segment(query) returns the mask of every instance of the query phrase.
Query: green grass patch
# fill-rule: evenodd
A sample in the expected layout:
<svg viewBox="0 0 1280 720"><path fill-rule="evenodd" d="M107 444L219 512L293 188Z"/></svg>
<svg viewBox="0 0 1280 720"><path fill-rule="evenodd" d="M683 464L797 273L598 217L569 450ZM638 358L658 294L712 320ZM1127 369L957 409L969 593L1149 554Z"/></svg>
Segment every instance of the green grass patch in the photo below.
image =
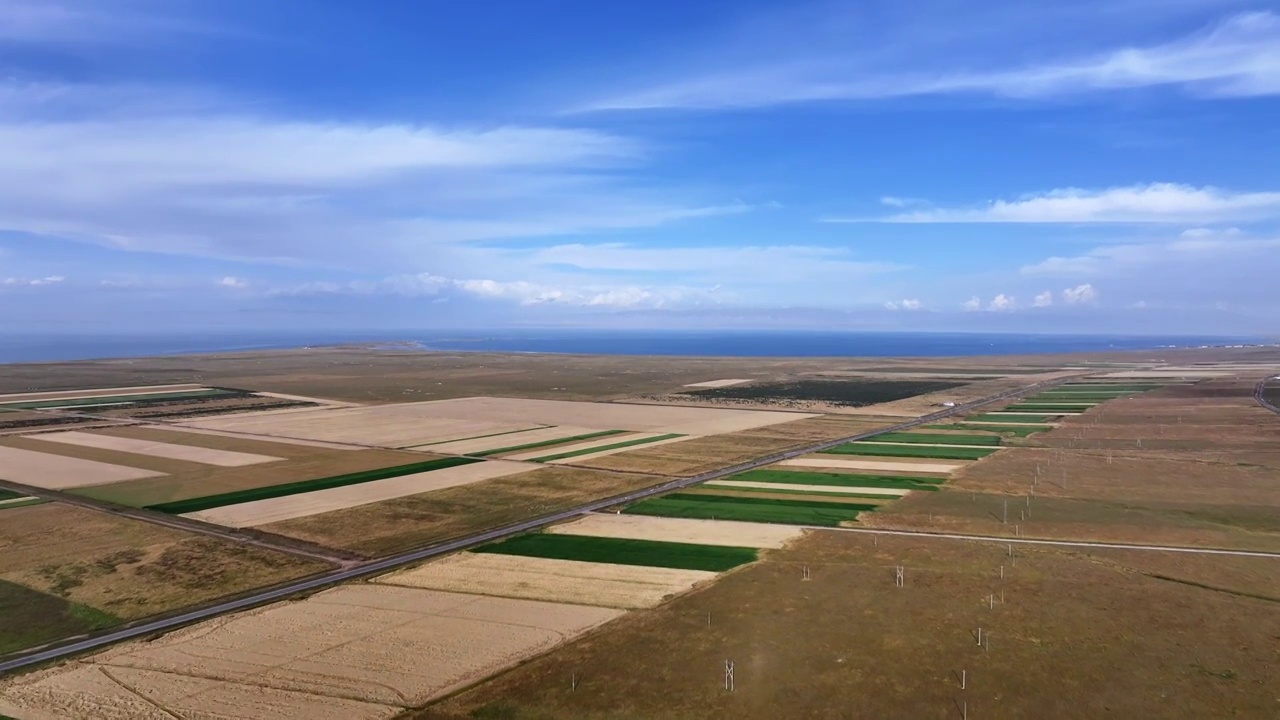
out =
<svg viewBox="0 0 1280 720"><path fill-rule="evenodd" d="M951 430L964 430L994 432L1021 438L1027 437L1036 433L1048 431L1054 428L1049 425L984 425L976 424L956 423L954 424L942 424L925 426L926 429Z"/></svg>
<svg viewBox="0 0 1280 720"><path fill-rule="evenodd" d="M845 487L876 487L880 488L936 490L938 485L945 482L946 478L932 478L879 475L862 475L846 473L838 473L768 470L751 470L732 476L726 479L784 484L819 485Z"/></svg>
<svg viewBox="0 0 1280 720"><path fill-rule="evenodd" d="M633 504L624 511L629 514L682 518L732 520L754 522L811 525L835 527L841 523L855 520L860 512L874 511L879 506L872 504L836 503L813 500L784 500L735 496L677 493Z"/></svg>
<svg viewBox="0 0 1280 720"><path fill-rule="evenodd" d="M0 505L0 512L13 509L32 506L46 503L51 501L41 498L36 498L32 497L25 500L17 501Z"/></svg>
<svg viewBox="0 0 1280 720"><path fill-rule="evenodd" d="M73 399L51 400L6 403L4 407L15 409L40 409L54 407L85 407L118 403L150 403L181 399L210 398L229 396L243 396L251 394L241 391L218 389L209 389L157 394L129 395Z"/></svg>
<svg viewBox="0 0 1280 720"><path fill-rule="evenodd" d="M639 566L659 567L720 572L757 560L757 549L748 548L656 541L552 534L531 534L519 536L474 550L478 553L487 553Z"/></svg>
<svg viewBox="0 0 1280 720"><path fill-rule="evenodd" d="M24 493L14 491L0 488L0 501L14 499L24 497Z"/></svg>
<svg viewBox="0 0 1280 720"><path fill-rule="evenodd" d="M783 485L765 488L712 485L708 484L702 488L708 491L720 491L736 493L765 493L773 495L790 495L799 497L820 498L852 498L885 501L898 500L898 496L856 492L856 488L846 491L832 491L828 492L813 490L795 489L791 486ZM915 488L922 490L935 490L938 488Z"/></svg>
<svg viewBox="0 0 1280 720"><path fill-rule="evenodd" d="M565 452L531 459L535 462L547 462L605 451L647 444L685 436L680 434L667 434L653 437L635 439L606 445Z"/></svg>
<svg viewBox="0 0 1280 720"><path fill-rule="evenodd" d="M18 651L54 641L103 629L118 625L121 621L112 615L90 607L73 603L63 598L31 589L21 585L0 580L0 655Z"/></svg>
<svg viewBox="0 0 1280 720"><path fill-rule="evenodd" d="M971 435L959 435L911 432L893 432L878 435L871 439L876 442L912 443L933 444L954 444L984 446L998 446L1002 440L997 436Z"/></svg>
<svg viewBox="0 0 1280 720"><path fill-rule="evenodd" d="M581 441L629 432L624 430L608 430L598 432L519 445L477 452L468 454L477 457L486 457L499 454L516 452L560 445L572 442Z"/></svg>
<svg viewBox="0 0 1280 720"><path fill-rule="evenodd" d="M475 458L451 457L428 461L343 475L231 492L208 496L146 506L146 509L173 514L189 513L253 501L287 496L352 485L481 462Z"/></svg>
<svg viewBox="0 0 1280 720"><path fill-rule="evenodd" d="M996 412L992 412L967 418L965 419L974 421L1020 423L1018 424L1033 423L1047 423L1058 417L1056 414L1015 414Z"/></svg>
<svg viewBox="0 0 1280 720"><path fill-rule="evenodd" d="M822 452L834 454L897 457L966 460L978 460L998 451L998 448L954 448L944 447L887 445L870 442L852 442Z"/></svg>

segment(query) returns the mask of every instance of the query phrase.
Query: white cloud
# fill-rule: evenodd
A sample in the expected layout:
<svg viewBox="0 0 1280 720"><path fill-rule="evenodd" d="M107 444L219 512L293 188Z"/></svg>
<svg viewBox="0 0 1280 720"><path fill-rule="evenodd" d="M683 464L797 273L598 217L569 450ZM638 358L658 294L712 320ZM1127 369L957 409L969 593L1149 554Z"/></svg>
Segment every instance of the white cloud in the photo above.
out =
<svg viewBox="0 0 1280 720"><path fill-rule="evenodd" d="M227 276L222 278L218 281L218 285L222 287L236 289L242 289L248 287L249 283L245 279L232 276Z"/></svg>
<svg viewBox="0 0 1280 720"><path fill-rule="evenodd" d="M974 312L981 309L981 301L978 296L973 296L962 305L962 309L967 312Z"/></svg>
<svg viewBox="0 0 1280 720"><path fill-rule="evenodd" d="M902 310L905 311L915 311L922 310L924 306L920 300L914 299L904 299L899 301L888 301L884 303L884 307L889 310L894 311Z"/></svg>
<svg viewBox="0 0 1280 720"><path fill-rule="evenodd" d="M996 312L1011 311L1017 308L1016 299L1012 296L1001 294L997 294L987 306L988 311Z"/></svg>
<svg viewBox="0 0 1280 720"><path fill-rule="evenodd" d="M1238 266L1242 258L1280 248L1280 238L1262 238L1240 237L1238 233L1229 232L1223 235L1210 235L1200 234L1162 242L1117 244L1097 247L1082 255L1065 257L1056 256L1021 267L1020 272L1025 275L1069 277L1087 275L1100 276L1127 275L1173 265L1193 268L1198 264L1224 263Z"/></svg>
<svg viewBox="0 0 1280 720"><path fill-rule="evenodd" d="M1229 220L1252 220L1280 217L1280 191L1234 192L1213 187L1198 187L1169 183L1152 184L1094 190L1067 188L1026 195L1015 200L997 200L977 208L936 208L922 209L881 218L880 222L901 223L1196 223ZM865 220L833 218L830 222L865 222Z"/></svg>
<svg viewBox="0 0 1280 720"><path fill-rule="evenodd" d="M62 283L67 279L63 276L56 275L33 279L27 278L9 277L0 282L0 284L7 286L22 286L37 287L54 285Z"/></svg>
<svg viewBox="0 0 1280 720"><path fill-rule="evenodd" d="M817 101L877 99L926 95L975 94L1027 99L1173 85L1200 97L1230 97L1280 94L1280 16L1270 12L1250 12L1236 15L1176 40L1142 46L1124 46L1096 54L968 71L954 71L955 63L943 53L922 61L910 56L893 63L878 62L874 52L865 52L865 45L876 42L847 43L843 55L809 58L800 50L795 56L752 61L739 58L736 64L668 82L648 85L631 92L602 98L579 105L578 111L668 108L744 108Z"/></svg>
<svg viewBox="0 0 1280 720"><path fill-rule="evenodd" d="M1090 304L1096 302L1098 294L1091 284L1085 283L1072 288L1063 289L1062 295L1064 302L1068 305L1073 305Z"/></svg>
<svg viewBox="0 0 1280 720"><path fill-rule="evenodd" d="M1037 295L1036 295L1033 301L1033 306L1038 308L1049 307L1053 304L1053 296L1051 291L1047 290Z"/></svg>

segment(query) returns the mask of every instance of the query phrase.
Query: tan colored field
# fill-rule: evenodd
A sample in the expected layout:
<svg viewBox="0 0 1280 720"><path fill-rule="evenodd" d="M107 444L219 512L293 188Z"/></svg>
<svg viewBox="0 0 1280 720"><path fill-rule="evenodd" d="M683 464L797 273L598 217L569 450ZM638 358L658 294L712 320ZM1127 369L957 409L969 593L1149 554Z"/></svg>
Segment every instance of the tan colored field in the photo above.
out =
<svg viewBox="0 0 1280 720"><path fill-rule="evenodd" d="M171 431L197 435L234 438L249 440L267 441L280 444L340 450L359 450L364 449L362 446L344 443L335 443L274 436L265 436L245 433L172 425L167 425L163 429Z"/></svg>
<svg viewBox="0 0 1280 720"><path fill-rule="evenodd" d="M589 440L554 446L540 448L530 451L525 451L509 455L504 455L504 459L515 460L529 460L554 454L597 448L616 443L658 437L660 433L624 433L597 438Z"/></svg>
<svg viewBox="0 0 1280 720"><path fill-rule="evenodd" d="M780 461L777 465L791 467L825 468L890 472L907 472L945 474L963 468L964 464L921 461L907 458L892 461L854 460L817 455Z"/></svg>
<svg viewBox="0 0 1280 720"><path fill-rule="evenodd" d="M466 454L542 442L587 434L600 431L602 429L577 426L551 426L493 436L486 436L442 443L435 443L413 448L452 454Z"/></svg>
<svg viewBox="0 0 1280 720"><path fill-rule="evenodd" d="M698 436L682 436L659 440L641 445L603 450L573 457L547 461L550 464L565 464L588 465L598 459L629 452L635 452L642 448L653 448L678 443L693 441L699 439Z"/></svg>
<svg viewBox="0 0 1280 720"><path fill-rule="evenodd" d="M781 548L804 533L800 528L785 525L716 520L705 520L601 513L588 515L572 522L551 526L545 531L550 533L699 544L762 548Z"/></svg>
<svg viewBox="0 0 1280 720"><path fill-rule="evenodd" d="M0 445L0 478L14 482L52 490L58 490L153 477L164 474L153 471L38 452Z"/></svg>
<svg viewBox="0 0 1280 720"><path fill-rule="evenodd" d="M250 546L200 536L55 502L6 509L0 522L0 579L5 580L100 609L125 619L138 618L210 600L214 598L330 569L327 564Z"/></svg>
<svg viewBox="0 0 1280 720"><path fill-rule="evenodd" d="M15 706L83 717L131 717L140 695L164 701L161 708L178 716L254 720L266 717L334 719L391 717L402 708L418 705L453 688L474 682L612 619L623 612L614 609L466 595L380 585L346 585L300 601L283 603L214 620L148 642L127 644L82 661L0 684L0 698ZM107 680L114 676L123 679L137 694Z"/></svg>
<svg viewBox="0 0 1280 720"><path fill-rule="evenodd" d="M587 502L658 484L662 479L644 475L611 473L560 466L543 466L531 472L317 515L260 526L259 530L280 534L368 555L388 554L576 506Z"/></svg>
<svg viewBox="0 0 1280 720"><path fill-rule="evenodd" d="M318 490L306 493L253 501L186 514L185 516L212 523L233 527L249 527L306 517L459 486L468 485L486 480L529 472L537 469L538 465L499 461L482 462L341 487Z"/></svg>
<svg viewBox="0 0 1280 720"><path fill-rule="evenodd" d="M414 568L378 578L377 583L435 590L626 609L654 607L671 596L688 590L696 584L713 580L718 574L714 572L625 565L463 552Z"/></svg>
<svg viewBox="0 0 1280 720"><path fill-rule="evenodd" d="M250 432L318 440L347 442L396 447L408 447L547 425L567 425L636 431L704 435L733 432L797 419L806 416L792 413L521 399L476 397L441 401L315 411L265 417L251 416L199 420L186 423L193 427Z"/></svg>
<svg viewBox="0 0 1280 720"><path fill-rule="evenodd" d="M721 379L692 383L684 384L683 387L694 388L713 388L728 387L747 383L753 381L750 379Z"/></svg>
<svg viewBox="0 0 1280 720"><path fill-rule="evenodd" d="M49 400L67 400L129 395L161 394L208 389L204 386L196 384L179 384L177 385L161 385L95 389L89 390L43 392L6 394L0 395L0 403L25 402L35 402Z"/></svg>
<svg viewBox="0 0 1280 720"><path fill-rule="evenodd" d="M837 494L855 494L878 495L890 497L901 497L908 494L910 490L887 488L863 487L820 485L812 485L729 480L715 480L704 483L705 486L716 487L772 490L780 492L804 492Z"/></svg>
<svg viewBox="0 0 1280 720"><path fill-rule="evenodd" d="M39 440L173 459L225 467L238 467L282 460L278 457L211 449L194 446L155 442L130 438L76 431L35 434L29 437Z"/></svg>
<svg viewBox="0 0 1280 720"><path fill-rule="evenodd" d="M1105 374L1099 377L1113 379L1192 379L1196 380L1226 377L1230 377L1233 373L1228 370L1208 370L1197 368L1168 368L1155 370L1136 370L1122 371Z"/></svg>

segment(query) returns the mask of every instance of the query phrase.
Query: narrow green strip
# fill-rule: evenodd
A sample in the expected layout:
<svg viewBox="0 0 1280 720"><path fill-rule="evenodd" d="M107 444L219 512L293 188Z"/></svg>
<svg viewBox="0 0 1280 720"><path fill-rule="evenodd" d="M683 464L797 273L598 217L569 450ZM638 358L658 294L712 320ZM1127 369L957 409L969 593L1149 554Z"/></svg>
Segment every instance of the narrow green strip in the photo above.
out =
<svg viewBox="0 0 1280 720"><path fill-rule="evenodd" d="M625 513L648 516L807 525L835 527L844 522L855 521L859 513L874 511L878 506L873 504L824 502L813 500L785 500L723 495L676 493L671 495L643 501L626 508ZM728 489L715 488L724 491Z"/></svg>
<svg viewBox="0 0 1280 720"><path fill-rule="evenodd" d="M918 489L935 490L936 486L945 482L947 478L920 478L901 476L861 475L841 473L763 470L753 470L734 475L726 479L781 484L817 485L843 487L875 487L895 489Z"/></svg>
<svg viewBox="0 0 1280 720"><path fill-rule="evenodd" d="M414 446L415 447L426 447L450 443L467 441L527 432L532 432L537 430L555 427L551 425L539 425L534 427L475 436L441 441Z"/></svg>
<svg viewBox="0 0 1280 720"><path fill-rule="evenodd" d="M1016 437L1026 437L1036 433L1049 431L1054 428L1049 425L989 425L959 423L955 424L942 424L925 426L926 429L936 429L981 431L1012 435Z"/></svg>
<svg viewBox="0 0 1280 720"><path fill-rule="evenodd" d="M658 436L627 441L596 447L588 448L535 458L531 461L538 462L545 462L622 448L653 443L664 440L685 437L680 434L667 434Z"/></svg>
<svg viewBox="0 0 1280 720"><path fill-rule="evenodd" d="M27 500L8 503L0 504L0 511L10 510L16 508L33 506L50 502L49 500L41 498L31 498Z"/></svg>
<svg viewBox="0 0 1280 720"><path fill-rule="evenodd" d="M423 462L318 479L288 483L146 506L145 509L172 514L180 514L194 512L259 500L289 496L321 490L347 486L470 464L483 461L473 458L451 457Z"/></svg>
<svg viewBox="0 0 1280 720"><path fill-rule="evenodd" d="M888 501L901 499L902 496L866 493L856 492L856 488L836 492L832 491L800 490L784 484L780 484L769 488L729 486L721 484L707 483L704 487L709 490L753 493L751 492L802 496L816 498L826 497L835 498L847 498L870 499ZM921 486L909 489L927 491L938 491L936 487Z"/></svg>
<svg viewBox="0 0 1280 720"><path fill-rule="evenodd" d="M475 457L486 457L494 455L535 449L545 447L564 444L572 442L625 433L630 431L622 430L609 430L598 432L519 445L471 453L468 454Z"/></svg>
<svg viewBox="0 0 1280 720"><path fill-rule="evenodd" d="M721 572L757 560L757 549L750 548L656 541L554 534L533 534L520 536L473 550L474 552L628 565Z"/></svg>
<svg viewBox="0 0 1280 720"><path fill-rule="evenodd" d="M823 451L827 453L836 454L941 459L974 460L984 458L993 453L998 452L999 448L944 448L924 446L899 446L878 444L871 442L852 442Z"/></svg>
<svg viewBox="0 0 1280 720"><path fill-rule="evenodd" d="M1001 438L997 436L967 435L957 435L916 432L893 432L874 436L873 440L877 442L885 442L931 444L958 444L980 446L1000 446Z"/></svg>
<svg viewBox="0 0 1280 720"><path fill-rule="evenodd" d="M1030 423L1047 423L1059 416L1055 414L1015 414L996 412L992 412L966 418L967 420L974 421L1008 422L1021 424Z"/></svg>

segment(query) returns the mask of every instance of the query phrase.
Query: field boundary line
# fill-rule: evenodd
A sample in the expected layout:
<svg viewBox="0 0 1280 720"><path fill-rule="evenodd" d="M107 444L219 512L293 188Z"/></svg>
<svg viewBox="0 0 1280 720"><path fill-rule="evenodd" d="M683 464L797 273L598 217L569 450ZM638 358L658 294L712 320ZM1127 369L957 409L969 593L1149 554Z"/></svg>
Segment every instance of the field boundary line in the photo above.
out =
<svg viewBox="0 0 1280 720"><path fill-rule="evenodd" d="M1270 402L1266 399L1265 395L1269 382L1274 376L1269 375L1259 380L1255 387L1254 397L1261 406L1275 413L1280 414L1280 408Z"/></svg>

